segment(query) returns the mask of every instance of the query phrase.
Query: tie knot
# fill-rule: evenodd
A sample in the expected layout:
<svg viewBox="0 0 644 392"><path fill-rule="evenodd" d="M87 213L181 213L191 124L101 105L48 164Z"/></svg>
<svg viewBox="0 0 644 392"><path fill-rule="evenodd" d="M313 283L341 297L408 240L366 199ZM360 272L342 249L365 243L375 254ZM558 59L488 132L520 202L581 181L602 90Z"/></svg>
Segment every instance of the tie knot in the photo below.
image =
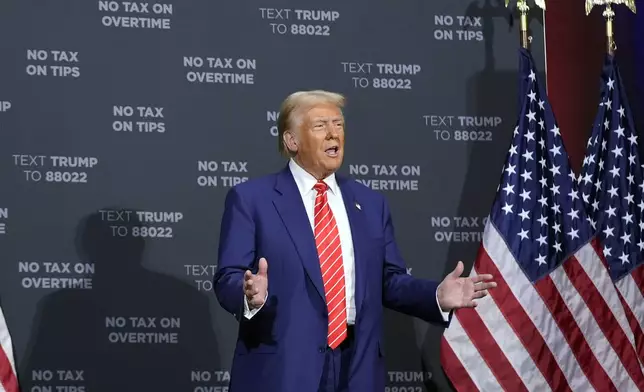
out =
<svg viewBox="0 0 644 392"><path fill-rule="evenodd" d="M313 188L317 191L318 194L322 194L323 193L328 189L328 185L324 182L320 180L315 184Z"/></svg>

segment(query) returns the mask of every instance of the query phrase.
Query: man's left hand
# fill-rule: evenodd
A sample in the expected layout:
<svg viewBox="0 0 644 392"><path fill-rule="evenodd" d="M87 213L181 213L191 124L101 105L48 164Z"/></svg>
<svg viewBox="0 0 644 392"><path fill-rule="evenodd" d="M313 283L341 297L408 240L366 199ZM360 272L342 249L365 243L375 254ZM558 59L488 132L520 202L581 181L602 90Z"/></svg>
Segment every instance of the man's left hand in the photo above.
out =
<svg viewBox="0 0 644 392"><path fill-rule="evenodd" d="M449 274L444 279L439 285L437 291L438 301L442 311L447 312L455 309L467 307L473 308L477 305L476 300L485 297L488 293L488 289L496 287L496 282L489 282L493 277L489 274L484 274L471 277L460 277L464 270L463 262L459 261L455 269Z"/></svg>

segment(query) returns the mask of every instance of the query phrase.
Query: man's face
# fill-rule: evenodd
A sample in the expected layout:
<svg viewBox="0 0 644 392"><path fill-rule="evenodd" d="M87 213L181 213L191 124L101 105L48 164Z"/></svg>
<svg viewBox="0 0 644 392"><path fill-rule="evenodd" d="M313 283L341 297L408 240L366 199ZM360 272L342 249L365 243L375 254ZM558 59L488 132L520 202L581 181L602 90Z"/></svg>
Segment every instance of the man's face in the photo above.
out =
<svg viewBox="0 0 644 392"><path fill-rule="evenodd" d="M295 139L297 143L297 155L295 159L303 168L319 179L324 178L339 169L343 161L344 143L344 120L341 110L333 105L326 104L315 106L303 115L303 121L300 128L295 131Z"/></svg>

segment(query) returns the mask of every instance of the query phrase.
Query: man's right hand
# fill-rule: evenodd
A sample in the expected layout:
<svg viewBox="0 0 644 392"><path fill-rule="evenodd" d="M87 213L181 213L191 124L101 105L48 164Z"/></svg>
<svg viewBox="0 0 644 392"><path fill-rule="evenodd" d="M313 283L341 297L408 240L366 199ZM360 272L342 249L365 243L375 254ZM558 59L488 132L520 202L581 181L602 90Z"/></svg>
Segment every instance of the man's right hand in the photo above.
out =
<svg viewBox="0 0 644 392"><path fill-rule="evenodd" d="M244 292L250 309L255 309L260 308L265 302L267 295L268 282L267 269L267 262L265 258L259 259L258 274L252 274L250 270L247 270L244 275Z"/></svg>

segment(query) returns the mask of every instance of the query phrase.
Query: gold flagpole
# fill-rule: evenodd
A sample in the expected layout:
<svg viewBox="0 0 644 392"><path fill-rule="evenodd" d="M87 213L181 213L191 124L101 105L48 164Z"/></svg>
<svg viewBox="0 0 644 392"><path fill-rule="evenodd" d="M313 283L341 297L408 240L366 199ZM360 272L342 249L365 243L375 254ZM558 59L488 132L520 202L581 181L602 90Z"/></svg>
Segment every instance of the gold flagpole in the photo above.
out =
<svg viewBox="0 0 644 392"><path fill-rule="evenodd" d="M519 12L520 20L520 38L521 46L526 49L529 49L529 44L533 38L528 36L528 15L530 8L528 5L526 0L517 0L517 8ZM545 10L545 0L535 0L535 4L542 9ZM505 0L505 5L507 8L509 4L509 0Z"/></svg>
<svg viewBox="0 0 644 392"><path fill-rule="evenodd" d="M589 15L594 5L605 5L605 9L602 15L603 15L606 21L606 49L608 54L613 55L616 49L615 39L614 41L613 23L615 14L612 8L611 4L625 4L634 14L636 11L635 0L586 0L585 5L586 15Z"/></svg>

